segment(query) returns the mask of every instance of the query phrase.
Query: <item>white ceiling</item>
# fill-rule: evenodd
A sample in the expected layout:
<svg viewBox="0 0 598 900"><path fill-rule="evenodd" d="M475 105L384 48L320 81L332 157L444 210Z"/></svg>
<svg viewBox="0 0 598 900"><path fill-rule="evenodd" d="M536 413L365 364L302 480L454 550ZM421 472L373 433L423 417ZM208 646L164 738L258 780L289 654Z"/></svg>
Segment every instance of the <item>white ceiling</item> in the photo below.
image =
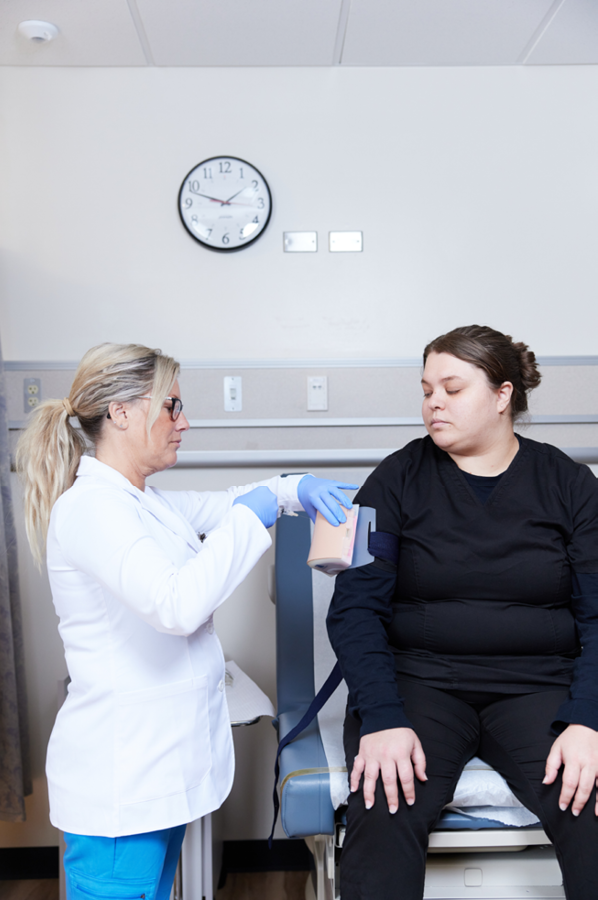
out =
<svg viewBox="0 0 598 900"><path fill-rule="evenodd" d="M598 0L2 0L0 7L0 65L33 66L411 66L598 64ZM16 33L19 22L29 19L49 20L59 28L59 37L51 43L34 43Z"/></svg>

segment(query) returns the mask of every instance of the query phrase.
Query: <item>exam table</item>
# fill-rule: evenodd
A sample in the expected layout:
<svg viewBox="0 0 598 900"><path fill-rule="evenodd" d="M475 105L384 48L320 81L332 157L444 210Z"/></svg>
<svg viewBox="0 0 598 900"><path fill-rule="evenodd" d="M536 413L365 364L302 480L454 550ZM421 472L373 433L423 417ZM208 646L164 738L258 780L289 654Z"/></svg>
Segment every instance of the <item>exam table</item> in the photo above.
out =
<svg viewBox="0 0 598 900"><path fill-rule="evenodd" d="M472 806L471 786L479 775L483 783L497 781L508 791L504 781L481 760L471 760L456 790L454 800L458 800L461 784L467 780L467 811L446 810L430 838L424 900L499 900L530 900L551 900L565 897L560 870L552 847L538 820L512 797L501 809L489 805L487 797ZM344 837L347 779L342 752L342 726L347 689L343 682L313 722L291 743L284 748L280 757L281 824L288 838L304 838L314 858L314 870L306 885L306 900L336 900L340 897L338 875ZM276 527L275 590L277 642L277 687L278 705L276 725L281 740L301 719L336 660L326 634L325 617L333 589L333 579L306 566L311 537L311 523L305 512L295 516L281 516ZM523 824L506 825L513 818Z"/></svg>

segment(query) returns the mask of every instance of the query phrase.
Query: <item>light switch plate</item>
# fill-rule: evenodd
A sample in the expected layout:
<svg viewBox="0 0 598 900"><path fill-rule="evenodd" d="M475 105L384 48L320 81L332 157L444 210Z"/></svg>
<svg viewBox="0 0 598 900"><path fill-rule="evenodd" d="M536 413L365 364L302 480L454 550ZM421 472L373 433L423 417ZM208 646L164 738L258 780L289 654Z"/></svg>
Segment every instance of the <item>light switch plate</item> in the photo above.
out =
<svg viewBox="0 0 598 900"><path fill-rule="evenodd" d="M242 376L224 376L224 410L227 412L235 412L242 411Z"/></svg>

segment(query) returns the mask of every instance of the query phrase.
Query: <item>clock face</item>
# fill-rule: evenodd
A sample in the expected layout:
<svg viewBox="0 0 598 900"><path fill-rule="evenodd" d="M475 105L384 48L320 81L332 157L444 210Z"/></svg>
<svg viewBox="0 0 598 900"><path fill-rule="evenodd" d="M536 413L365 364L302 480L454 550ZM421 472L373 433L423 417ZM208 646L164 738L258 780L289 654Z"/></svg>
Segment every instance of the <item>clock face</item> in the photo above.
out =
<svg viewBox="0 0 598 900"><path fill-rule="evenodd" d="M178 202L180 216L185 227L192 237L209 249L227 252L239 250L254 242L264 231L269 221L272 208L271 194L266 180L254 166L239 158L223 156L208 159L200 163L189 172L180 188Z"/></svg>

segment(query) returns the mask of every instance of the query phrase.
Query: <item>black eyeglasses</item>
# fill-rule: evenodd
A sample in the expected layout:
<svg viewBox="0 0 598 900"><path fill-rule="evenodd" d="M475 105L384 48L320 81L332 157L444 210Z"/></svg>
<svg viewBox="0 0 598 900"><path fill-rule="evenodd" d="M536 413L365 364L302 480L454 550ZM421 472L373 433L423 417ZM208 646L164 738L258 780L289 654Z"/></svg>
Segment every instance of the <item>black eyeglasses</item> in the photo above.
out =
<svg viewBox="0 0 598 900"><path fill-rule="evenodd" d="M178 398L168 397L164 399L171 401L172 405L170 409L170 413L172 421L176 421L180 415L183 409L183 405L182 401Z"/></svg>
<svg viewBox="0 0 598 900"><path fill-rule="evenodd" d="M172 405L169 410L172 421L176 421L180 415L183 408L183 404L180 398L174 397L166 397L164 401L170 401ZM141 399L152 399L152 395L144 395Z"/></svg>

